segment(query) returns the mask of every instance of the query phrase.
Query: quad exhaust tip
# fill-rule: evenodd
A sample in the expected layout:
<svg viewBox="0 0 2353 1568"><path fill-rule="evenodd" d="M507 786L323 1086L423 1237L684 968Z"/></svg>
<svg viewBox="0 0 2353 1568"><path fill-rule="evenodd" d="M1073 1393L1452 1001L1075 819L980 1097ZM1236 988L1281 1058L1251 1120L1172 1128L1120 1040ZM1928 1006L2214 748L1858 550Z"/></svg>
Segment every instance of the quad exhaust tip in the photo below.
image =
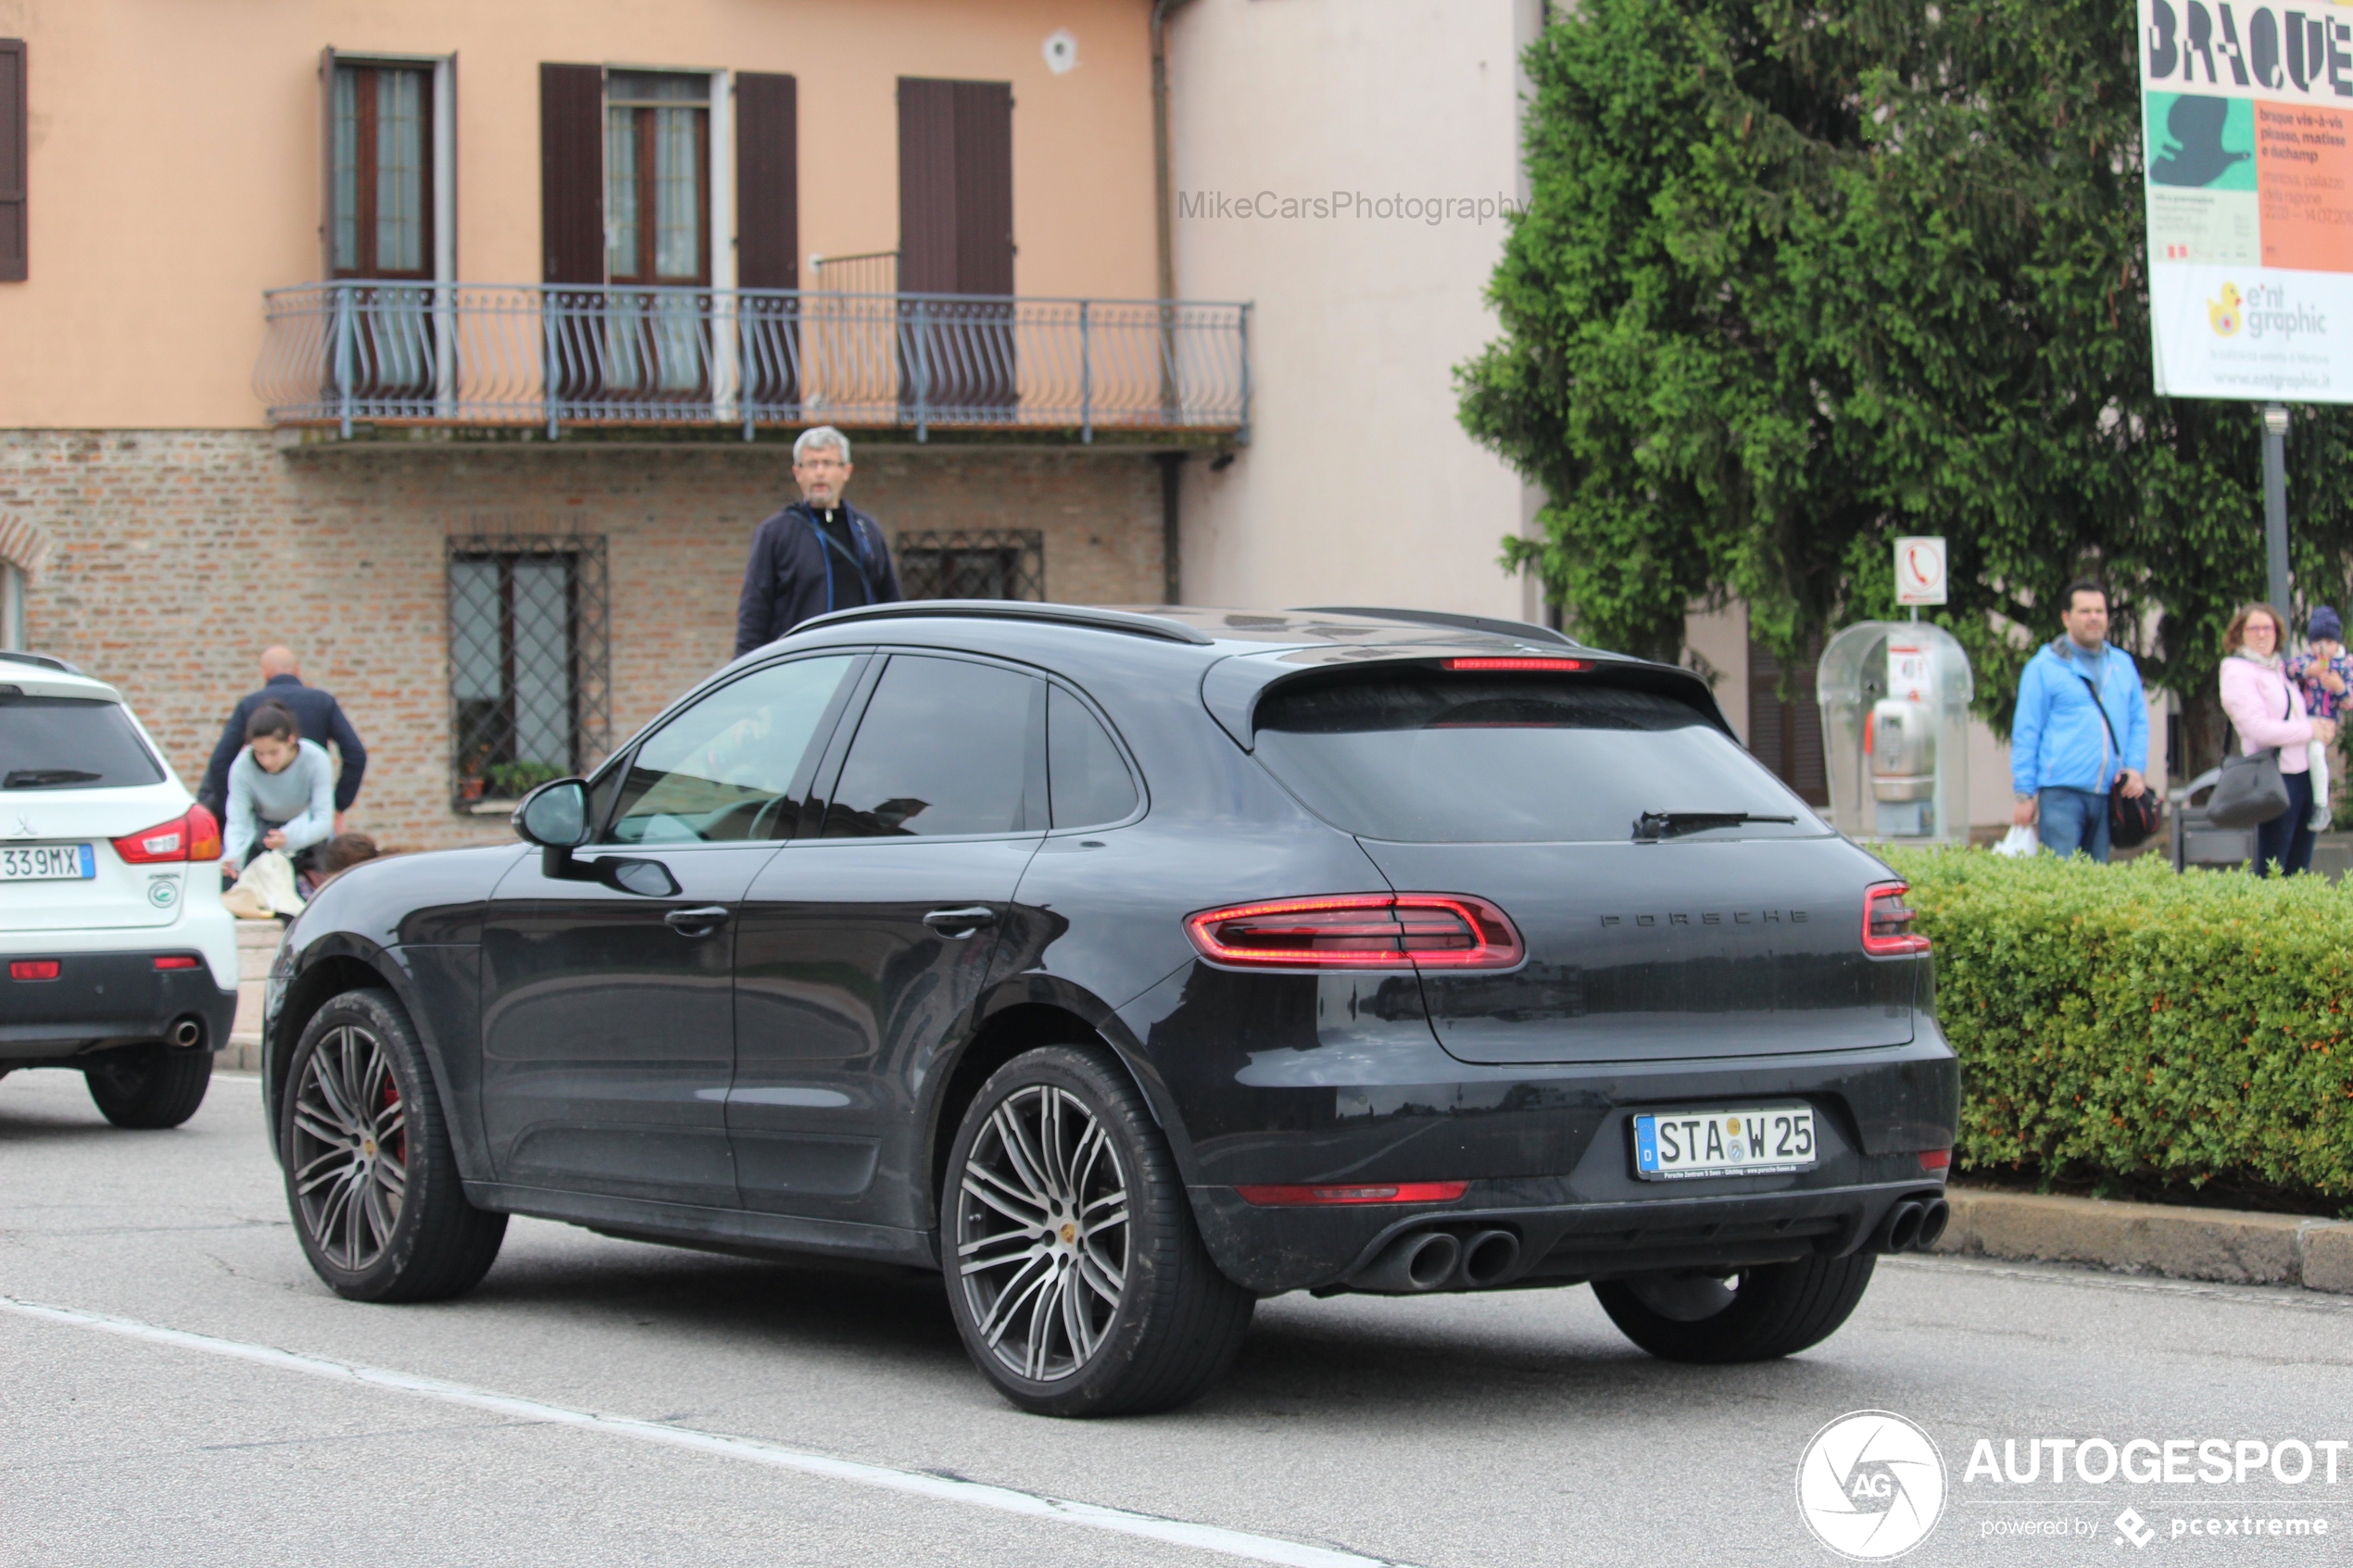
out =
<svg viewBox="0 0 2353 1568"><path fill-rule="evenodd" d="M1444 1230L1416 1231L1397 1238L1346 1283L1356 1290L1382 1294L1423 1294L1449 1288L1485 1288L1508 1276L1518 1261L1521 1245L1515 1232L1488 1228L1462 1237Z"/></svg>
<svg viewBox="0 0 2353 1568"><path fill-rule="evenodd" d="M1879 1230L1875 1250L1887 1253L1930 1250L1942 1236L1949 1224L1950 1206L1946 1199L1937 1197L1925 1199L1906 1199L1894 1206Z"/></svg>

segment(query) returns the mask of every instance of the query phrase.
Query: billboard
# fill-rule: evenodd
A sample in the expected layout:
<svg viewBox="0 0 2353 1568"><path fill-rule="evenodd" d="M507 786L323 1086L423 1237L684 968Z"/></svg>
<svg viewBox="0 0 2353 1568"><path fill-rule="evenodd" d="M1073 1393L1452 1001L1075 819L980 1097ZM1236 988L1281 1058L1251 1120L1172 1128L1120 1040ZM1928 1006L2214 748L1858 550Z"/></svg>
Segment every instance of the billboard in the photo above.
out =
<svg viewBox="0 0 2353 1568"><path fill-rule="evenodd" d="M2247 4L2223 0L2138 0L2149 270L2157 392L2169 395L2267 401L2353 402L2353 6L2318 0Z"/></svg>

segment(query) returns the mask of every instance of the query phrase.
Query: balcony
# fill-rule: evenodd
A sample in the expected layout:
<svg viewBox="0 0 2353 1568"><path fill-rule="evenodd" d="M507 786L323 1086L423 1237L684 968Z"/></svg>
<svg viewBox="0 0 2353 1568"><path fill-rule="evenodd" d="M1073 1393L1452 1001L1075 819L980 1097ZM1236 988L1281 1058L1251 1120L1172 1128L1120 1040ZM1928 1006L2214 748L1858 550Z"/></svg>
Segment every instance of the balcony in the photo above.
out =
<svg viewBox="0 0 2353 1568"><path fill-rule="evenodd" d="M546 440L593 434L749 441L817 424L936 440L1209 446L1249 439L1249 305L925 295L613 286L450 284L349 281L268 291L265 341L254 384L275 426L324 441L424 431Z"/></svg>

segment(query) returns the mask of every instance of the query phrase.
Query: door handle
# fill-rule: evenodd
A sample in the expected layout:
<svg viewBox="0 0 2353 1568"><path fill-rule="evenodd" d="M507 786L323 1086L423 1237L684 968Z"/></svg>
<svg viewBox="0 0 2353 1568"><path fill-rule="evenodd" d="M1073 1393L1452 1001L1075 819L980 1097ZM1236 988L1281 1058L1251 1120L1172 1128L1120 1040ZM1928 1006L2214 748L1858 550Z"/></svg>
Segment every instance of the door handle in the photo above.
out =
<svg viewBox="0 0 2353 1568"><path fill-rule="evenodd" d="M986 906L970 907L934 910L924 916L923 921L926 926L952 939L967 938L980 929L995 922L996 911Z"/></svg>
<svg viewBox="0 0 2353 1568"><path fill-rule="evenodd" d="M664 923L673 930L689 937L698 937L710 935L730 919L730 910L723 905L675 909L664 915Z"/></svg>

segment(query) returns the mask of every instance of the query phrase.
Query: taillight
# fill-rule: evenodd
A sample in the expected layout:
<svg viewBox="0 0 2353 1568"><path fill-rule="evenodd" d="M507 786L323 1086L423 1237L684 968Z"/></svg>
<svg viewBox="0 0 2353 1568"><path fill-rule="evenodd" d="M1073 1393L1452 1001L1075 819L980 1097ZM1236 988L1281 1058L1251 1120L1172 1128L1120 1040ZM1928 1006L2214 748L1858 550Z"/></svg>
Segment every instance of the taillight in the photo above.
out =
<svg viewBox="0 0 2353 1568"><path fill-rule="evenodd" d="M1467 1181L1433 1182L1335 1185L1241 1185L1235 1190L1252 1206L1339 1205L1378 1203L1410 1203L1450 1202L1461 1198L1468 1186Z"/></svg>
<svg viewBox="0 0 2353 1568"><path fill-rule="evenodd" d="M1192 914L1185 920L1186 931L1200 953L1214 962L1239 967L1302 969L1505 969L1518 965L1525 953L1521 937L1503 910L1485 899L1453 893L1325 896L1234 906Z"/></svg>
<svg viewBox="0 0 2353 1568"><path fill-rule="evenodd" d="M1863 928L1863 947L1868 955L1887 957L1914 955L1930 950L1930 939L1911 930L1917 914L1904 900L1908 885L1899 883L1874 886L1867 892Z"/></svg>
<svg viewBox="0 0 2353 1568"><path fill-rule="evenodd" d="M1533 657L1467 657L1446 659L1442 667L1449 671L1581 671L1591 668L1591 661L1573 659Z"/></svg>
<svg viewBox="0 0 2353 1568"><path fill-rule="evenodd" d="M1938 1172L1948 1171L1951 1163L1951 1150L1947 1148L1919 1151L1918 1158L1920 1168L1925 1172Z"/></svg>
<svg viewBox="0 0 2353 1568"><path fill-rule="evenodd" d="M222 854L222 834L220 822L208 809L201 805L194 805L184 819L188 825L189 842L188 859L193 861L219 860Z"/></svg>
<svg viewBox="0 0 2353 1568"><path fill-rule="evenodd" d="M61 972L61 961L54 960L12 960L9 964L9 975L12 981L52 981L59 978Z"/></svg>
<svg viewBox="0 0 2353 1568"><path fill-rule="evenodd" d="M180 818L111 841L114 850L126 864L145 864L220 859L222 847L220 825L209 809L195 804Z"/></svg>

